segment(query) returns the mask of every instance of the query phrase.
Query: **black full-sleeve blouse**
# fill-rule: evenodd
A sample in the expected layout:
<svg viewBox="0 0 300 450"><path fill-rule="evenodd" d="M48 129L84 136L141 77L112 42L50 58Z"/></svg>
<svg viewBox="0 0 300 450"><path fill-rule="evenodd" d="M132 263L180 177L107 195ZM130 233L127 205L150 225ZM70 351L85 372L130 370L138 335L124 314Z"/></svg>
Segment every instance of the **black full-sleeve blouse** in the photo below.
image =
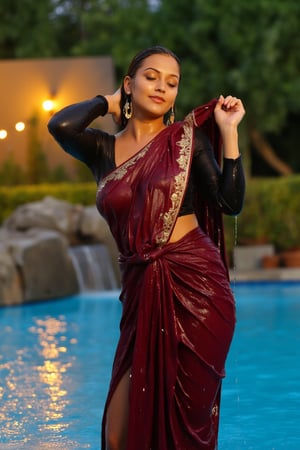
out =
<svg viewBox="0 0 300 450"><path fill-rule="evenodd" d="M51 118L48 124L49 131L64 150L87 165L93 173L97 183L109 172L116 168L114 151L115 145L115 137L101 130L89 127L89 124L99 116L103 116L107 113L108 107L107 99L100 95L91 99L65 107ZM179 214L179 216L193 213L193 194L195 189L199 189L208 200L217 204L223 213L230 215L236 215L241 211L244 199L245 185L244 174L240 155L237 159L224 158L222 170L215 160L212 147L207 137L199 127L195 129L195 145L192 163L191 174Z"/></svg>

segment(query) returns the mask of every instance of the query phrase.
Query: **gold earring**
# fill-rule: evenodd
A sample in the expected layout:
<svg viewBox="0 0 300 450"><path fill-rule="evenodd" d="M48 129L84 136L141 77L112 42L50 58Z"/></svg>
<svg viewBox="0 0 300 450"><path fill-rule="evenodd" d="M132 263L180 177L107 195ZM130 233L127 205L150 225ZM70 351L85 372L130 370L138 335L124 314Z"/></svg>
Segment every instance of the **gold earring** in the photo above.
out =
<svg viewBox="0 0 300 450"><path fill-rule="evenodd" d="M167 125L171 125L173 124L175 120L175 115L174 108L172 105L172 107L167 120Z"/></svg>
<svg viewBox="0 0 300 450"><path fill-rule="evenodd" d="M132 116L132 103L128 96L127 98L123 108L123 113L124 115L127 120L131 118Z"/></svg>

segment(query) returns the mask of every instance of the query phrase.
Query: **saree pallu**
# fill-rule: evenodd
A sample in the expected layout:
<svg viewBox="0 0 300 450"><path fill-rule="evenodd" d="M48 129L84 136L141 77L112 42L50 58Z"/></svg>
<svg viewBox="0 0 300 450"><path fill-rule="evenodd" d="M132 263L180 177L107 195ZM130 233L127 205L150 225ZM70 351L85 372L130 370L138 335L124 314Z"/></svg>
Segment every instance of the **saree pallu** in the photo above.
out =
<svg viewBox="0 0 300 450"><path fill-rule="evenodd" d="M106 449L105 430L107 408L118 384L126 372L130 369L131 377L129 399L127 450L215 450L217 445L221 381L224 376L224 365L231 341L235 323L235 306L228 279L224 256L221 217L201 200L198 204L202 206L198 217L201 225L173 244L168 242L178 215L190 171L193 149L193 127L202 125L207 128L209 137L213 140L215 132L211 126L215 101L194 110L184 121L168 127L135 155L105 177L99 185L97 200L98 209L108 222L119 249L122 278L122 291L120 297L123 307L120 329L120 337L115 356L110 387L104 412L102 428L102 450Z"/></svg>

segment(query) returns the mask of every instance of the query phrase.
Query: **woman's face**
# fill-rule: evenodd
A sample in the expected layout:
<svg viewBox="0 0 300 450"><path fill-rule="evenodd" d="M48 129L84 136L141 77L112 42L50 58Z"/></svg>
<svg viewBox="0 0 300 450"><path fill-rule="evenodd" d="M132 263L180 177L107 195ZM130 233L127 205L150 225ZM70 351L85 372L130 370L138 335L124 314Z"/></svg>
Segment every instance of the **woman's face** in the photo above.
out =
<svg viewBox="0 0 300 450"><path fill-rule="evenodd" d="M125 92L131 96L133 107L133 113L135 117L154 119L164 116L170 109L174 105L178 90L180 75L180 69L178 63L172 56L164 54L154 54L145 59L133 78L126 76L124 82Z"/></svg>

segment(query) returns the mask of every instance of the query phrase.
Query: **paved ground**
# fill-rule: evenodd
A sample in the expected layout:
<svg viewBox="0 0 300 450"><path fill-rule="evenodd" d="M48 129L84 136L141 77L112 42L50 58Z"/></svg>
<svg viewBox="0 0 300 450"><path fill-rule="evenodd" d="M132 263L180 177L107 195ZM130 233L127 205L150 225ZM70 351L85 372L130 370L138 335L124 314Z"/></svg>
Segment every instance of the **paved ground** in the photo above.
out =
<svg viewBox="0 0 300 450"><path fill-rule="evenodd" d="M294 281L300 281L300 267L293 268L282 268L266 269L262 268L247 270L230 270L230 276L231 280L242 281L277 281L282 280L289 281L287 280Z"/></svg>

